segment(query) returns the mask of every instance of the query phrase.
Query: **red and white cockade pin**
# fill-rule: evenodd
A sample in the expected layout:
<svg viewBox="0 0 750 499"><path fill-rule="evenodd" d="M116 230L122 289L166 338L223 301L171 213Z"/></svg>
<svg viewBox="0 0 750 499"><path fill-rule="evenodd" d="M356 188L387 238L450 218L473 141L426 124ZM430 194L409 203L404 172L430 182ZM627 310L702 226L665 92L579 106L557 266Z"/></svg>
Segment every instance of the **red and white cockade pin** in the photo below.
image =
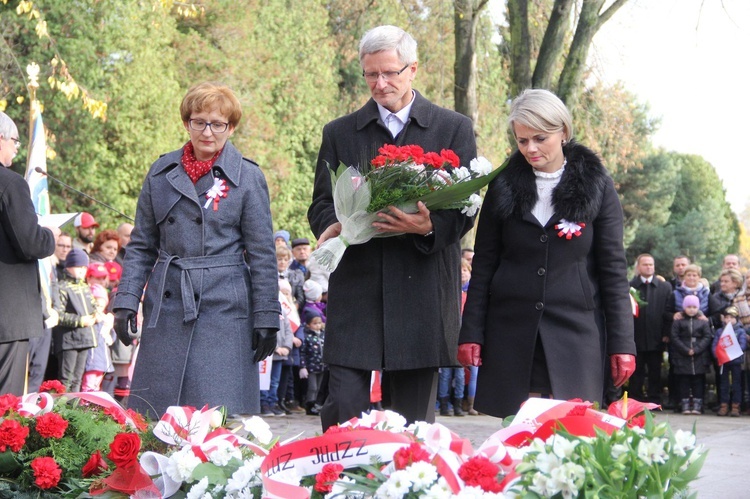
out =
<svg viewBox="0 0 750 499"><path fill-rule="evenodd" d="M225 198L227 196L228 186L225 179L219 178L214 178L214 182L212 187L207 191L206 195L207 201L204 206L204 209L208 209L209 205L213 204L213 211L218 211L218 204L221 198Z"/></svg>
<svg viewBox="0 0 750 499"><path fill-rule="evenodd" d="M559 223L555 225L555 229L559 230L558 237L564 237L569 240L574 236L579 237L581 234L581 230L587 225L582 222L570 222L565 219L561 219Z"/></svg>

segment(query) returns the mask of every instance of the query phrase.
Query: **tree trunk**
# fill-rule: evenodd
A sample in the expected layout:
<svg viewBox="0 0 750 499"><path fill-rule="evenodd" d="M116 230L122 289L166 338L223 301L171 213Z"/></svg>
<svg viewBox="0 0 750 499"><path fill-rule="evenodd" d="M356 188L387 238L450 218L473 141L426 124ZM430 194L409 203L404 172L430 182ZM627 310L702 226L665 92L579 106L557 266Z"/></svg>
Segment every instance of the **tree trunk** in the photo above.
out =
<svg viewBox="0 0 750 499"><path fill-rule="evenodd" d="M531 75L531 39L528 24L528 0L508 0L508 17L510 32L510 40L507 41L510 47L510 66L511 78L510 91L511 97L515 97L523 90L531 87L532 82Z"/></svg>
<svg viewBox="0 0 750 499"><path fill-rule="evenodd" d="M480 13L489 0L455 0L454 5L455 45L454 84L454 107L456 111L467 116L476 124L478 117L476 70L476 28Z"/></svg>
<svg viewBox="0 0 750 499"><path fill-rule="evenodd" d="M573 0L555 0L552 10L547 28L545 32L534 71L532 84L534 88L542 88L552 90L552 83L559 58L563 51L566 31L570 18L571 8L574 2Z"/></svg>

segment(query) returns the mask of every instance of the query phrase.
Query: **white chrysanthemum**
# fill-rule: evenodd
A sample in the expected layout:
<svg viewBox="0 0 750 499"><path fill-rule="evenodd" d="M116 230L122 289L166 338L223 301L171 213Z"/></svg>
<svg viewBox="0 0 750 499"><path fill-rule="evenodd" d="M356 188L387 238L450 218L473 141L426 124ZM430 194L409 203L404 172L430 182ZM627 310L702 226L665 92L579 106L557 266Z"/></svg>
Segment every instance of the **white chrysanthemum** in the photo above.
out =
<svg viewBox="0 0 750 499"><path fill-rule="evenodd" d="M482 198L478 194L474 193L468 198L469 205L462 208L461 211L463 213L467 216L472 217L475 215L481 206L482 202Z"/></svg>
<svg viewBox="0 0 750 499"><path fill-rule="evenodd" d="M455 179L460 182L471 177L471 173L469 169L465 167L461 166L452 170L452 173Z"/></svg>
<svg viewBox="0 0 750 499"><path fill-rule="evenodd" d="M264 457L256 456L251 459L245 461L243 465L234 472L227 482L226 488L227 492L235 492L240 491L249 485L260 484L260 476L258 472Z"/></svg>
<svg viewBox="0 0 750 499"><path fill-rule="evenodd" d="M668 457L665 447L668 442L665 438L654 438L652 439L642 439L639 443L637 449L637 454L639 459L649 466L655 463L664 463Z"/></svg>
<svg viewBox="0 0 750 499"><path fill-rule="evenodd" d="M209 460L214 464L220 467L226 466L233 457L242 461L242 455L240 450L232 445L229 441L221 440L217 444L217 448L208 455Z"/></svg>
<svg viewBox="0 0 750 499"><path fill-rule="evenodd" d="M200 481L193 485L187 495L187 499L211 499L211 495L206 492L208 485L208 478L204 476Z"/></svg>
<svg viewBox="0 0 750 499"><path fill-rule="evenodd" d="M546 474L550 474L552 470L562 465L562 461L556 454L552 453L540 452L536 457L535 464L538 470L542 473Z"/></svg>
<svg viewBox="0 0 750 499"><path fill-rule="evenodd" d="M272 433L270 430L270 426L261 418L257 416L253 416L250 418L242 420L244 430L252 434L255 439L262 444L268 444L272 439Z"/></svg>
<svg viewBox="0 0 750 499"><path fill-rule="evenodd" d="M428 488L438 479L438 474L435 466L427 462L420 461L414 463L404 469L408 472L414 491L420 491Z"/></svg>
<svg viewBox="0 0 750 499"><path fill-rule="evenodd" d="M585 469L581 466L572 462L566 462L561 466L553 470L550 474L550 479L547 484L548 488L553 495L560 492L565 499L577 497L579 489L583 484L585 477Z"/></svg>
<svg viewBox="0 0 750 499"><path fill-rule="evenodd" d="M448 499L452 497L452 492L447 482L444 477L440 477L437 482L427 490L423 492L422 496L426 499Z"/></svg>
<svg viewBox="0 0 750 499"><path fill-rule="evenodd" d="M364 499L366 495L362 492L354 491L346 489L346 485L353 485L357 483L354 480L345 476L343 476L333 483L331 492L324 497L327 499L341 498L354 499Z"/></svg>
<svg viewBox="0 0 750 499"><path fill-rule="evenodd" d="M687 453L687 451L691 450L695 447L696 439L695 435L690 432L687 432L683 430L678 430L674 435L673 450L676 456L684 457Z"/></svg>
<svg viewBox="0 0 750 499"><path fill-rule="evenodd" d="M233 499L254 499L255 495L251 487L247 487L239 491L229 494L225 497Z"/></svg>
<svg viewBox="0 0 750 499"><path fill-rule="evenodd" d="M611 457L616 460L621 456L629 452L630 449L628 445L619 443L613 445L611 451Z"/></svg>
<svg viewBox="0 0 750 499"><path fill-rule="evenodd" d="M406 427L407 421L403 416L396 412L389 410L384 411L386 419L386 428L391 431L403 431Z"/></svg>
<svg viewBox="0 0 750 499"><path fill-rule="evenodd" d="M417 421L407 426L406 430L411 433L415 436L419 438L424 438L424 437L433 425L424 421Z"/></svg>
<svg viewBox="0 0 750 499"><path fill-rule="evenodd" d="M561 458L569 458L575 452L575 448L578 444L578 441L573 441L569 440L561 435L555 434L552 439L552 449L555 455Z"/></svg>
<svg viewBox="0 0 750 499"><path fill-rule="evenodd" d="M391 475L377 490L374 497L381 499L385 499L400 498L409 492L412 485L409 475L405 470L398 470Z"/></svg>
<svg viewBox="0 0 750 499"><path fill-rule="evenodd" d="M492 165L490 161L482 156L478 157L470 161L470 168L473 172L482 176L489 174L492 170Z"/></svg>
<svg viewBox="0 0 750 499"><path fill-rule="evenodd" d="M170 457L165 470L168 476L173 480L177 482L184 482L190 479L195 468L197 465L201 464L201 460L193 453L190 447L184 447L170 456Z"/></svg>

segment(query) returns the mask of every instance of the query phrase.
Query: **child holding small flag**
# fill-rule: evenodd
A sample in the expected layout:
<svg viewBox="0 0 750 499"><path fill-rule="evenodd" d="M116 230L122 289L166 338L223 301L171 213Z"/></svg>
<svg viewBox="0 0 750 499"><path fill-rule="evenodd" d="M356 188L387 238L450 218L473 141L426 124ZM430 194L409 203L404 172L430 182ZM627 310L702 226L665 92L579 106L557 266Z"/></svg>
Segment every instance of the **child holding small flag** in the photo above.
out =
<svg viewBox="0 0 750 499"><path fill-rule="evenodd" d="M747 347L746 333L738 322L739 310L733 306L729 306L722 312L721 317L724 327L717 331L713 340L712 351L719 365L719 396L720 408L717 415L724 416L728 414L733 417L739 417L740 415L742 365L744 360L744 352ZM730 394L730 376L731 378L731 412L729 412Z"/></svg>

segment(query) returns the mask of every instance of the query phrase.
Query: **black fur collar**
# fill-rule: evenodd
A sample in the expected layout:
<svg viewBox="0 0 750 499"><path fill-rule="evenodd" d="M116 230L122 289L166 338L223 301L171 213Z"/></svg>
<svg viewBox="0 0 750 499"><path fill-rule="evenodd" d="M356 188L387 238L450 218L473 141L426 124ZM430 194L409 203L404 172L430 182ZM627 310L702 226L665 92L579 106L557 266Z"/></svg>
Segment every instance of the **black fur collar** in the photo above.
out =
<svg viewBox="0 0 750 499"><path fill-rule="evenodd" d="M591 222L598 213L605 188L609 178L609 174L595 153L582 145L571 143L563 148L567 162L562 178L553 192L553 202L556 217L575 222ZM513 217L522 217L524 213L530 212L537 200L535 177L531 167L517 150L511 157L508 165L492 183L487 195L496 196L496 215L503 219Z"/></svg>

